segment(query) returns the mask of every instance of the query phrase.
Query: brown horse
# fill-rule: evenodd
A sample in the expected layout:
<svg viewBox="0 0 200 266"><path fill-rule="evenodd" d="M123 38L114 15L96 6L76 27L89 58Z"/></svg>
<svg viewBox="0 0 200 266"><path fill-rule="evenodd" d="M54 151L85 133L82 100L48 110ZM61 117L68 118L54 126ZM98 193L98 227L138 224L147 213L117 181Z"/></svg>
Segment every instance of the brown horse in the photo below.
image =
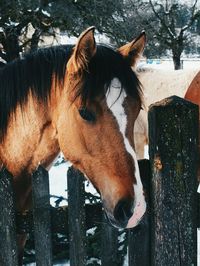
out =
<svg viewBox="0 0 200 266"><path fill-rule="evenodd" d="M100 193L108 218L115 227L135 227L144 215L146 207L143 190L134 148L133 135L133 126L141 108L141 95L140 84L136 75L131 68L143 51L145 43L145 34L143 33L136 39L120 48L116 51L109 47L96 45L94 37L94 26L82 33L75 47L69 46L64 46L41 49L34 53L25 55L22 59L10 63L0 70L0 167L4 166L13 174L17 209L23 211L31 207L31 182L30 175L40 164L47 168L61 150L67 160L84 173Z"/></svg>
<svg viewBox="0 0 200 266"><path fill-rule="evenodd" d="M200 106L200 72L198 72L196 76L195 76L186 92L184 98Z"/></svg>

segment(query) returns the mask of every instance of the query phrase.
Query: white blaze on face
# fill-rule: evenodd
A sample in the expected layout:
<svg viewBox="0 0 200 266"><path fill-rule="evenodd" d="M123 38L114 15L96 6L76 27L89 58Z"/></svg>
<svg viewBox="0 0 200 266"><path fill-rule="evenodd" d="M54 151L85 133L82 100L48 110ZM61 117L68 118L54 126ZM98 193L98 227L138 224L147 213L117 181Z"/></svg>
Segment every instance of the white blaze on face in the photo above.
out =
<svg viewBox="0 0 200 266"><path fill-rule="evenodd" d="M119 96L121 88L121 84L119 80L116 78L114 78L111 83L111 87L109 93L108 91L107 99L107 103L108 107L111 111L115 117L118 123L121 132L123 136L125 146L127 151L132 157L134 161L135 167L135 172L136 184L132 185L134 186L135 199L134 200L134 208L132 217L128 220L127 228L131 228L137 225L144 214L146 210L146 204L143 191L143 187L140 176L138 163L137 160L135 152L131 146L125 134L127 125L127 116L124 109L123 104L126 97L126 93L123 89L120 96Z"/></svg>

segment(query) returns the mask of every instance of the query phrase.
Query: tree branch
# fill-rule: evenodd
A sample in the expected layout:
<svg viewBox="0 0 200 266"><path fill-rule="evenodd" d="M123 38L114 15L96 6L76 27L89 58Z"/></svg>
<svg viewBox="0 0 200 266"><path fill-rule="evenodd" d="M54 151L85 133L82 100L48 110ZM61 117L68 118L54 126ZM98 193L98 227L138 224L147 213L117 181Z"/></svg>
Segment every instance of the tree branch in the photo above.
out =
<svg viewBox="0 0 200 266"><path fill-rule="evenodd" d="M195 0L193 5L192 8L192 18L194 16L195 10L198 0Z"/></svg>
<svg viewBox="0 0 200 266"><path fill-rule="evenodd" d="M153 4L152 1L153 0L149 0L149 2L151 6L152 10L155 15L159 20L164 28L165 28L169 35L170 35L171 39L175 39L176 36L174 34L165 22L164 20L155 9Z"/></svg>
<svg viewBox="0 0 200 266"><path fill-rule="evenodd" d="M192 8L191 16L189 21L188 24L181 28L179 35L180 36L181 34L182 36L184 32L190 28L193 24L200 16L200 10L198 10L195 14L195 10L198 0L195 0L193 5Z"/></svg>
<svg viewBox="0 0 200 266"><path fill-rule="evenodd" d="M163 38L163 35L156 29L158 28L154 26L151 20L144 18L144 16L140 14L139 10L141 9L135 8L135 10L140 19L145 22L145 23L155 34L158 40L165 44L166 46L170 47L171 45L171 38Z"/></svg>

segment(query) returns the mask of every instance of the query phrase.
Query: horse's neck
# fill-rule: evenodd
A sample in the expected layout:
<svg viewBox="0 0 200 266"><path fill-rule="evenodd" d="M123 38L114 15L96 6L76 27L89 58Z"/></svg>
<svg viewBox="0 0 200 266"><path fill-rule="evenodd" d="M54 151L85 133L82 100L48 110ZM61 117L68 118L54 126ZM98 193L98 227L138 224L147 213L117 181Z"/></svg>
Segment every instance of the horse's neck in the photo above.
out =
<svg viewBox="0 0 200 266"><path fill-rule="evenodd" d="M148 106L156 101L163 99L172 95L176 95L180 97L184 97L186 91L189 86L189 85L194 77L198 71L199 70L181 70L177 71L171 70L157 70L154 69L145 71L138 73L139 77L144 89L145 101L147 106Z"/></svg>
<svg viewBox="0 0 200 266"><path fill-rule="evenodd" d="M42 105L29 101L22 114L21 108L17 108L16 112L12 119L10 119L7 131L7 133L3 142L0 146L0 163L2 160L3 163L14 176L18 176L25 172L30 173L36 169L39 164L42 164L45 168L52 162L59 152L59 147L56 134L56 130L51 123L51 119L46 108Z"/></svg>
<svg viewBox="0 0 200 266"><path fill-rule="evenodd" d="M186 99L200 106L200 71L199 71L191 83L185 95L185 99Z"/></svg>

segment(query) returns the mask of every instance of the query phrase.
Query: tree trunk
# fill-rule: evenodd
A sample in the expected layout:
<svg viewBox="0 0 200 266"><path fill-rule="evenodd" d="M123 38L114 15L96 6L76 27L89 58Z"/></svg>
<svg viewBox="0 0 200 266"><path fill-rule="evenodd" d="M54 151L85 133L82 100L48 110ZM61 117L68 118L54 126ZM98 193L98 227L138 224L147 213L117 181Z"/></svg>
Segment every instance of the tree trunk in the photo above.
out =
<svg viewBox="0 0 200 266"><path fill-rule="evenodd" d="M173 59L174 67L175 70L183 69L183 63L181 62L180 55L173 55Z"/></svg>
<svg viewBox="0 0 200 266"><path fill-rule="evenodd" d="M174 42L172 48L171 46L172 52L174 65L174 69L176 70L183 69L183 63L181 59L181 55L183 51L184 46L183 45L183 37L181 37L176 41Z"/></svg>
<svg viewBox="0 0 200 266"><path fill-rule="evenodd" d="M32 35L31 44L31 51L39 49L38 48L38 44L40 39L41 31L41 30L36 28L34 34Z"/></svg>
<svg viewBox="0 0 200 266"><path fill-rule="evenodd" d="M20 54L19 39L18 41L19 36L16 30L14 29L8 29L6 30L5 31L5 39L4 48L6 55L6 61L9 62L17 58L19 58Z"/></svg>

